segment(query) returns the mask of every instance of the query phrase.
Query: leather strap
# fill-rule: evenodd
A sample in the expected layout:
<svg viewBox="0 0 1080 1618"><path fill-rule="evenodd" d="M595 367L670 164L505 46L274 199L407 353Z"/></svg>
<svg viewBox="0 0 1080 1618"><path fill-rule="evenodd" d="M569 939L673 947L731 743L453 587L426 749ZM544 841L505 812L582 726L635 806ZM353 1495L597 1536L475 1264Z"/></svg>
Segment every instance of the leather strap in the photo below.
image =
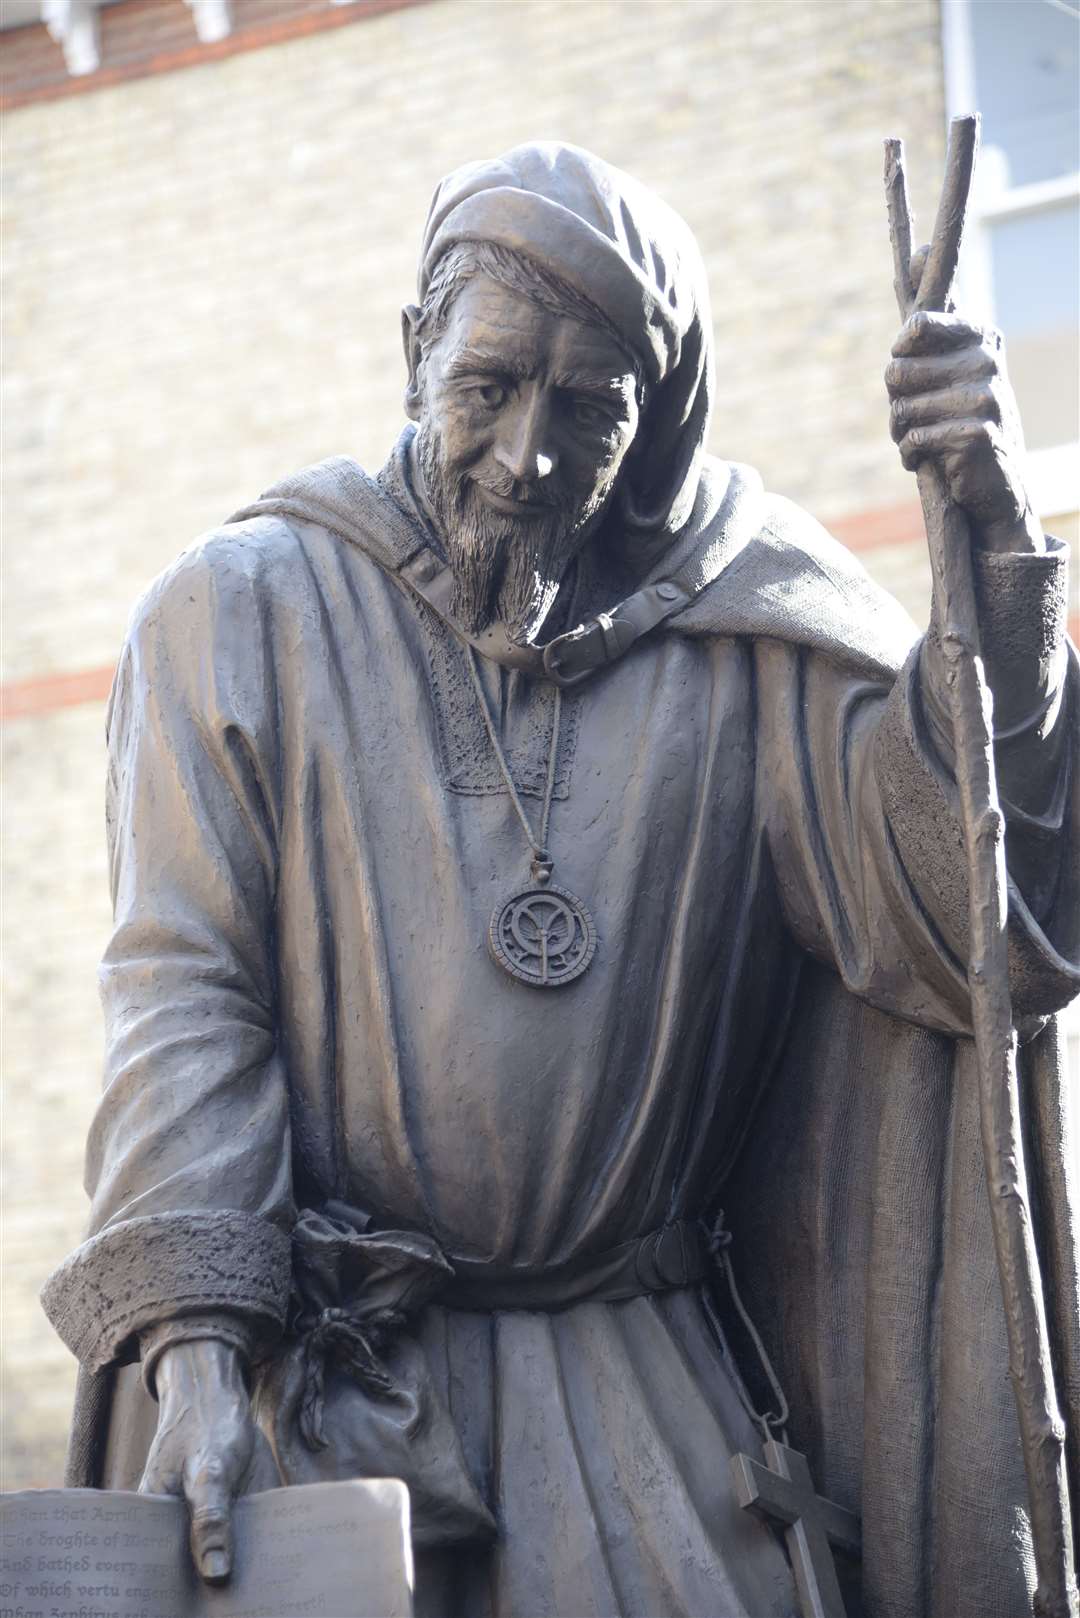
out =
<svg viewBox="0 0 1080 1618"><path fill-rule="evenodd" d="M510 641L501 624L494 624L478 634L468 633L452 614L453 573L450 567L427 545L416 550L397 568L397 575L439 615L460 639L472 645L480 655L563 687L572 687L626 654L635 642L673 615L684 610L718 578L750 538L757 522L735 521L736 508L747 504L749 492L733 470L725 497L712 520L704 525L694 544L671 571L645 585L614 606L545 643L523 645Z"/></svg>
<svg viewBox="0 0 1080 1618"><path fill-rule="evenodd" d="M637 641L672 616L683 611L721 575L756 532L761 520L761 486L757 475L733 465L726 468L726 482L712 488L702 502L697 534L675 536L671 542L671 565L661 576L652 578L624 600L544 644L517 644L498 623L475 635L465 630L452 613L453 579L452 569L425 540L421 529L405 515L387 491L352 462L337 458L323 464L336 501L315 500L300 482L294 490L286 485L233 515L231 522L272 515L311 521L337 532L428 604L460 640L472 645L480 656L564 687L573 686L625 655Z"/></svg>

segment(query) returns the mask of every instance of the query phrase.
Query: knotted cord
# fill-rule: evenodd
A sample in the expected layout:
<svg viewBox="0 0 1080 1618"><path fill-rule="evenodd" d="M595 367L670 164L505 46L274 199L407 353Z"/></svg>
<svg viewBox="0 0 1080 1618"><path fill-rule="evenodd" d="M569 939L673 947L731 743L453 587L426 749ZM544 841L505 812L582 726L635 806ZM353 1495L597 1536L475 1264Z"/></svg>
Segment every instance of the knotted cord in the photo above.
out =
<svg viewBox="0 0 1080 1618"><path fill-rule="evenodd" d="M304 1347L304 1383L299 1420L301 1434L309 1449L320 1450L327 1446L324 1424L325 1376L327 1366L332 1359L366 1392L383 1397L392 1397L398 1390L378 1351L389 1337L404 1326L405 1315L389 1308L361 1322L346 1309L328 1306L316 1316L302 1316L295 1325Z"/></svg>

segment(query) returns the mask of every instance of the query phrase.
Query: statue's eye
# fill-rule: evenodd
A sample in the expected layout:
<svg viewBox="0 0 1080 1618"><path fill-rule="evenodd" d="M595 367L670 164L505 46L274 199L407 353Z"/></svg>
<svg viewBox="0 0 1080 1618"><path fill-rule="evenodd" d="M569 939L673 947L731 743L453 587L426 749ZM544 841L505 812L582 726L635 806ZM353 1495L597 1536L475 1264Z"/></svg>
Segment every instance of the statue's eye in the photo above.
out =
<svg viewBox="0 0 1080 1618"><path fill-rule="evenodd" d="M508 390L503 384L492 381L481 385L473 390L474 394L485 407L491 409L497 409L507 402Z"/></svg>
<svg viewBox="0 0 1080 1618"><path fill-rule="evenodd" d="M572 411L575 422L582 426L595 429L605 429L611 425L610 413L600 404L586 398L578 398L573 401Z"/></svg>

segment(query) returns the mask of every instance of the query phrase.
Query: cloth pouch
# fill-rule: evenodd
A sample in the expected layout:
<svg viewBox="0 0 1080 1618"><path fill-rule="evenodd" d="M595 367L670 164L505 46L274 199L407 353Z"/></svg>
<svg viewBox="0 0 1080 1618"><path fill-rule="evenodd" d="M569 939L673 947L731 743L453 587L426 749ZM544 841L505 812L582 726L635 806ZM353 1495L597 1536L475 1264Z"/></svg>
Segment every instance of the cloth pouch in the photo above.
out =
<svg viewBox="0 0 1080 1618"><path fill-rule="evenodd" d="M452 1279L453 1270L434 1241L418 1232L368 1231L369 1217L345 1204L330 1203L321 1211L303 1210L293 1231L293 1290L287 1332L273 1357L258 1368L255 1390L256 1417L271 1446L283 1482L290 1485L355 1477L397 1477L410 1488L412 1541L419 1549L493 1537L496 1525L468 1472L457 1431L433 1378L422 1346L408 1330L408 1321Z"/></svg>

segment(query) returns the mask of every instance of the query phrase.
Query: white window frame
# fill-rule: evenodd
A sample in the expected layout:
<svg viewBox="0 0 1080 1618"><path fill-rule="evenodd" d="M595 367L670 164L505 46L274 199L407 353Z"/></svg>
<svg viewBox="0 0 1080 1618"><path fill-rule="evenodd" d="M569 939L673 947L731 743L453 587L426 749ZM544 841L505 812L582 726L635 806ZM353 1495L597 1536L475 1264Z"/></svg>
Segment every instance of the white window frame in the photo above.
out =
<svg viewBox="0 0 1080 1618"><path fill-rule="evenodd" d="M989 223L1038 211L1080 196L1080 170L1047 180L1009 187L994 164L983 158L978 167L958 281L958 300L985 309L993 308ZM942 0L941 8L946 109L949 117L978 110L978 94L975 80L971 0ZM1070 441L1028 452L1032 499L1041 518L1075 511L1080 505L1080 441Z"/></svg>

